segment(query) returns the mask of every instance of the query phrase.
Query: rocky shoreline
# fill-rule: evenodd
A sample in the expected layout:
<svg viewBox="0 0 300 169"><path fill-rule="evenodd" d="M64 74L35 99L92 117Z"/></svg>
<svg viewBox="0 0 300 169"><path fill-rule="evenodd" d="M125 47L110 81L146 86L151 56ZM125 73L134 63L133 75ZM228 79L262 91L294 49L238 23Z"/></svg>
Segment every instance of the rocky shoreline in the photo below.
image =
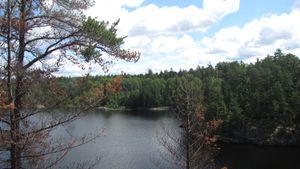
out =
<svg viewBox="0 0 300 169"><path fill-rule="evenodd" d="M219 135L217 139L221 142L227 143L242 144L253 144L263 146L295 146L300 147L300 132L298 126L297 128L287 127L277 126L274 131L269 133L263 133L256 129L256 130L247 131L246 133L236 132L234 132L229 135Z"/></svg>

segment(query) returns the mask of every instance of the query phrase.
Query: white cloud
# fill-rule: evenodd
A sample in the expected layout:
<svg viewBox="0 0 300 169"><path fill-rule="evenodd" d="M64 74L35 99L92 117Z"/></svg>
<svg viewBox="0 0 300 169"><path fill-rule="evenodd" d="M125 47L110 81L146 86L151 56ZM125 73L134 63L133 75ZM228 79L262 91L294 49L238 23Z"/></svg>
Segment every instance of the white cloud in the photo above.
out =
<svg viewBox="0 0 300 169"><path fill-rule="evenodd" d="M296 1L294 7L294 8L299 9L300 9L300 0L294 0Z"/></svg>
<svg viewBox="0 0 300 169"><path fill-rule="evenodd" d="M205 37L197 42L192 35L186 34L190 32L204 32L211 26L227 15L236 12L239 8L239 0L203 0L203 8L199 8L195 6L190 6L183 8L176 6L168 6L162 7L152 4L146 6L142 6L143 0L129 1L114 0L113 2L106 4L97 1L96 8L105 10L98 13L100 19L102 15L104 20L108 16L112 21L121 16L120 34L129 34L129 37L125 39L124 47L141 51L143 55L140 61L134 64L126 64L123 62L119 62L111 68L110 72L117 73L124 71L128 73L143 73L150 69L156 72L167 69L173 68L174 70L194 68L198 65L216 64L221 61L243 60L245 62L255 62L257 58L263 58L268 54L272 54L278 47L287 52L287 50L299 56L300 52L300 23L296 22L300 17L300 12L299 3L294 6L294 9L286 13L269 15L254 19L242 27L234 26L220 29L212 37ZM93 69L94 73L101 73L100 69ZM97 7L99 2L103 7ZM223 5L215 5L221 3Z"/></svg>
<svg viewBox="0 0 300 169"><path fill-rule="evenodd" d="M120 18L121 20L119 27L118 25L120 35L128 35L129 37L125 39L124 48L134 49L139 51L143 54L141 60L136 64L126 64L119 62L110 69L110 72L117 72L124 71L132 73L135 72L143 73L149 69L156 71L173 68L173 69L178 70L181 68L188 68L192 65L194 67L202 62L198 55L203 54L204 49L194 40L192 36L185 34L189 32L195 32L204 33L206 30L219 21L225 16L239 10L239 0L203 0L203 9L192 5L186 7L172 6L168 6L160 7L154 4L143 5L144 0L97 0L95 6L87 12L87 15L94 16L101 20L108 20L112 22ZM206 56L205 63L208 63L209 57Z"/></svg>
<svg viewBox="0 0 300 169"><path fill-rule="evenodd" d="M119 62L111 68L111 73L120 73L123 71L129 73L143 73L150 69L157 73L160 70L170 69L171 67L175 70L193 68L199 65L215 64L222 61L242 60L246 62L255 62L257 58L263 58L268 54L272 54L277 48L281 48L285 53L289 51L299 56L300 54L300 23L296 21L300 19L300 11L299 4L294 6L294 9L286 13L269 15L254 19L241 27L235 26L220 29L212 36L204 38L198 41L193 36L189 35L190 32L202 34L213 25L229 14L239 10L239 0L203 0L203 8L199 8L193 5L183 8L176 6L170 6L160 7L154 4L143 6L143 0L129 1L113 0L111 1L97 0L96 6L89 13L97 16L101 19L113 21L120 17L121 21L119 26L121 35L130 35L125 40L124 48L128 48L141 51L142 57L138 63L126 64L123 62ZM101 73L100 69L95 68L93 73Z"/></svg>
<svg viewBox="0 0 300 169"><path fill-rule="evenodd" d="M272 15L268 17L263 17L259 19L255 19L241 27L237 27L235 26L221 29L220 31L216 32L213 37L208 37L204 38L201 42L205 48L209 49L208 53L217 53L221 56L224 56L231 60L242 59L245 61L253 61L256 57L260 58L264 57L268 54L273 53L275 49L280 48L283 50L290 49L291 51L295 50L300 47L300 34L298 30L300 30L300 24L296 21L300 16L300 10L295 9L288 13L284 13L280 15ZM294 54L300 54L299 52Z"/></svg>
<svg viewBox="0 0 300 169"><path fill-rule="evenodd" d="M68 63L64 64L61 68L60 66L60 71L53 74L56 76L82 76L89 72L86 70L81 69L78 65L75 65L71 63Z"/></svg>
<svg viewBox="0 0 300 169"><path fill-rule="evenodd" d="M216 16L217 17L223 17L228 14L236 12L238 9L239 11L239 0L204 0L203 3L203 7L205 11L211 14Z"/></svg>
<svg viewBox="0 0 300 169"><path fill-rule="evenodd" d="M239 0L203 0L203 8L199 8L193 5L183 8L176 6L168 6L160 7L154 4L150 4L142 7L143 0L97 0L95 6L87 12L87 15L95 16L102 20L107 20L114 21L121 17L120 28L120 33L124 35L135 36L149 34L153 35L160 34L172 34L180 32L197 31L206 31L207 29L226 15L236 12L239 8ZM135 7L131 11L128 7Z"/></svg>

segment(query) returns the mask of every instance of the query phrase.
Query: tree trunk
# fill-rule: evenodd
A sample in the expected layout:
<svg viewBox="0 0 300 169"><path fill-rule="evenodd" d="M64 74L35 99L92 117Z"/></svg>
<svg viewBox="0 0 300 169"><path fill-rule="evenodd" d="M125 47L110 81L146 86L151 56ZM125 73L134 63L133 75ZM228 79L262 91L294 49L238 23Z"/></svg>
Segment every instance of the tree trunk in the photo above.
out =
<svg viewBox="0 0 300 169"><path fill-rule="evenodd" d="M11 64L12 61L11 56L11 6L11 1L7 0L7 19L8 25L7 32L8 30L7 37L7 68L6 66L7 74L7 82L8 102L11 105L10 110L10 133L11 141L12 141L10 145L10 164L12 169L17 169L21 167L20 164L20 152L18 148L18 136L19 120L17 120L17 114L15 109L14 102L12 94L11 77L12 79Z"/></svg>
<svg viewBox="0 0 300 169"><path fill-rule="evenodd" d="M17 109L13 109L15 110L11 111L11 135L12 141L10 149L11 159L11 168L13 169L17 169L21 168L21 161L20 156L21 158L21 152L19 147L20 133L19 126L20 122L19 117L19 113Z"/></svg>
<svg viewBox="0 0 300 169"><path fill-rule="evenodd" d="M17 169L21 168L21 155L20 142L21 138L20 125L20 120L21 116L20 111L22 105L21 100L23 94L22 93L22 89L23 85L22 84L22 80L23 78L21 74L19 74L17 75L16 84L17 85L16 88L15 95L14 110L11 111L12 115L11 116L11 131L12 135L11 135L13 142L11 146L11 165L12 169Z"/></svg>
<svg viewBox="0 0 300 169"><path fill-rule="evenodd" d="M21 135L20 128L20 119L21 115L20 112L22 104L21 101L24 91L23 81L24 73L25 73L23 59L24 61L25 45L26 20L25 15L26 17L25 5L26 7L26 1L22 0L20 5L19 8L20 13L19 15L20 19L18 27L19 27L19 46L17 58L17 63L15 68L16 74L16 80L15 99L13 105L14 105L12 109L11 110L10 123L11 121L11 137L12 141L10 149L11 159L11 168L13 169L17 169L21 168L21 154L22 152L20 146Z"/></svg>
<svg viewBox="0 0 300 169"><path fill-rule="evenodd" d="M190 169L190 144L189 146L190 140L190 126L189 126L190 124L189 119L189 115L187 116L186 129L186 136L187 134L186 139L186 169Z"/></svg>

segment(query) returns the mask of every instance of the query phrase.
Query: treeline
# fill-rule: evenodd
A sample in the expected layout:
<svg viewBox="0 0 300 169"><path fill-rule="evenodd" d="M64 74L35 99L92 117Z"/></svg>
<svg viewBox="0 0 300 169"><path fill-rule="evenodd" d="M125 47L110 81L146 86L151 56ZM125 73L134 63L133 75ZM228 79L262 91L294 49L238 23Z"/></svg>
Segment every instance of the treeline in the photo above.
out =
<svg viewBox="0 0 300 169"><path fill-rule="evenodd" d="M213 119L222 119L224 122L224 130L232 131L232 128L239 129L232 134L250 137L258 137L257 133L268 133L273 131L279 126L295 128L300 124L300 61L298 57L292 54L284 54L278 49L274 54L250 64L246 64L242 62L223 62L219 63L214 67L210 65L206 67L198 67L185 72L185 70L177 72L171 70L158 73L154 73L150 70L144 75L124 75L121 84L121 90L111 96L103 102L104 106L114 107L126 106L132 108L167 106L173 105L171 95L178 86L176 84L183 76L192 76L194 85L198 86L202 90L203 98L202 104L208 118ZM101 84L105 84L113 80L116 76L96 76L83 79L83 84L77 82L79 78L59 78L59 82L61 86L68 95L70 105L75 104L85 104L79 97L91 87ZM259 134L260 137L264 134Z"/></svg>

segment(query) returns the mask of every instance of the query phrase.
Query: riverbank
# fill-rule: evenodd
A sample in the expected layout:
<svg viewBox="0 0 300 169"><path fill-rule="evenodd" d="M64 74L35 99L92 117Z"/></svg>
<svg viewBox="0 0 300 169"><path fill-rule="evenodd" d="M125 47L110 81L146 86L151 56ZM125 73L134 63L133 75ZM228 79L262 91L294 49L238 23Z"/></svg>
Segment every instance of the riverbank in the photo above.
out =
<svg viewBox="0 0 300 169"><path fill-rule="evenodd" d="M131 110L135 110L148 111L165 111L169 110L169 107L165 106L161 107L153 107L143 108L143 107L131 109Z"/></svg>
<svg viewBox="0 0 300 169"><path fill-rule="evenodd" d="M297 127L294 128L290 127L285 127L279 126L274 129L274 131L264 132L259 131L261 130L254 130L250 132L242 132L238 131L238 129L235 131L230 131L231 133L230 134L223 131L223 132L219 133L218 139L220 142L236 144L252 144L262 146L295 146L300 147L300 141L299 128Z"/></svg>
<svg viewBox="0 0 300 169"><path fill-rule="evenodd" d="M103 106L99 106L101 107L97 107L96 109L102 111L137 111L135 110L142 111L165 111L169 110L169 107L163 106L165 107L158 107L142 108L144 107L136 108L120 107L115 108L111 108Z"/></svg>
<svg viewBox="0 0 300 169"><path fill-rule="evenodd" d="M299 142L295 141L290 141L282 140L278 141L262 140L256 140L244 138L238 138L224 137L218 136L218 142L222 143L237 144L247 144L259 146L267 146L290 147L300 147L300 146Z"/></svg>

